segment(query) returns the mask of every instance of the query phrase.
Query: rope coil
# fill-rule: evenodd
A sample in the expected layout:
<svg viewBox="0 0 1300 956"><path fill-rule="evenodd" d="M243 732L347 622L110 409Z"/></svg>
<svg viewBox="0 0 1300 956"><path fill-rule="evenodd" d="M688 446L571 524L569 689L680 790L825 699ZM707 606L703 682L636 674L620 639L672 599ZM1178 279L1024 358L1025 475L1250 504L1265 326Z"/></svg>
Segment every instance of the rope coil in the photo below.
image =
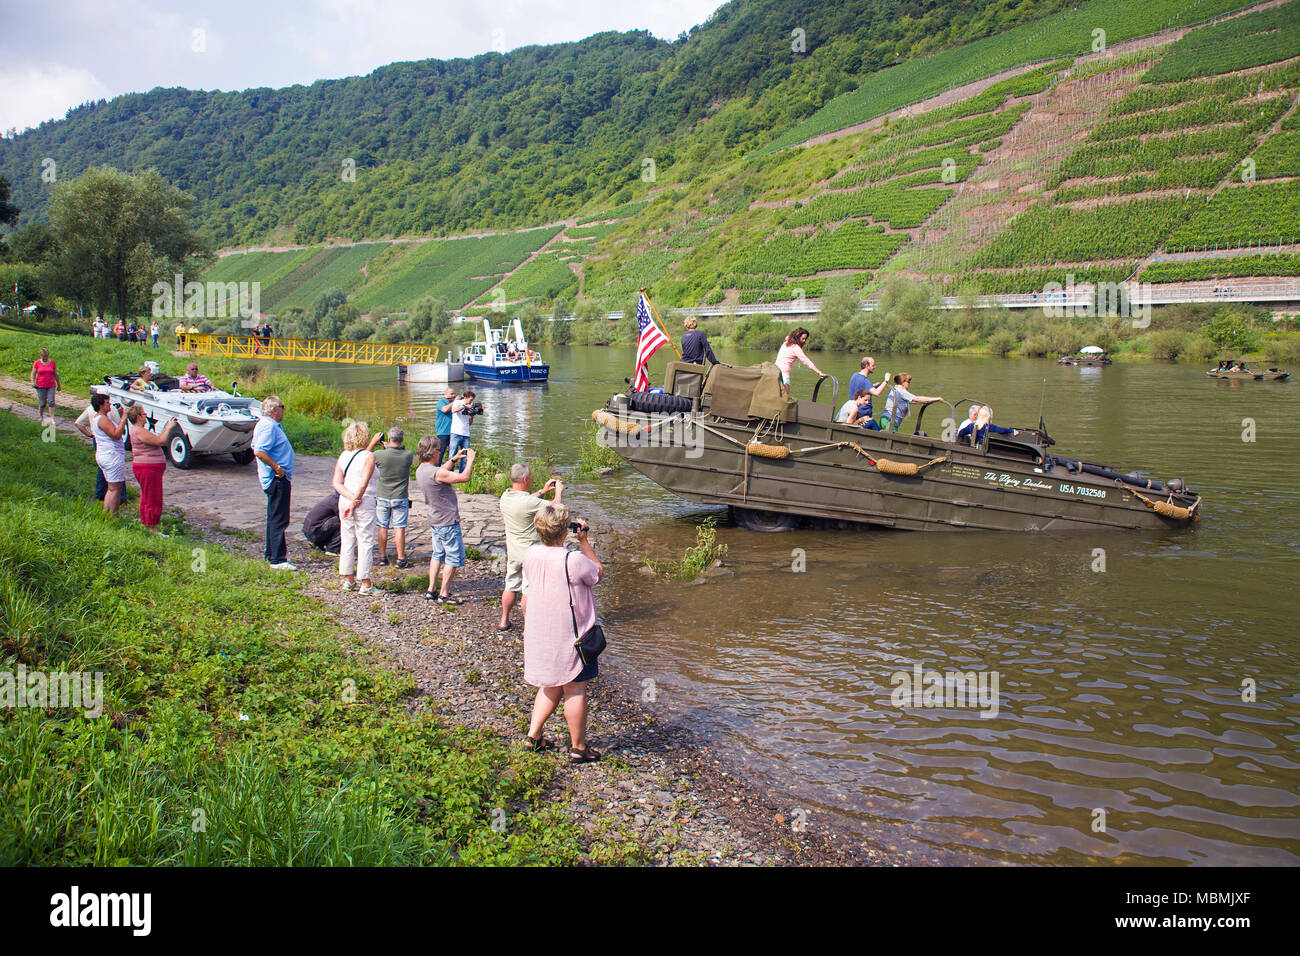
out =
<svg viewBox="0 0 1300 956"><path fill-rule="evenodd" d="M1156 513L1164 517L1179 520L1191 520L1196 518L1196 509L1200 502L1199 498L1189 507L1184 507L1173 504L1172 500L1166 501L1155 501L1134 490L1133 494Z"/></svg>
<svg viewBox="0 0 1300 956"><path fill-rule="evenodd" d="M593 410L591 417L598 424L610 430L630 434L640 431L647 427L642 424L621 419L609 412L602 409Z"/></svg>

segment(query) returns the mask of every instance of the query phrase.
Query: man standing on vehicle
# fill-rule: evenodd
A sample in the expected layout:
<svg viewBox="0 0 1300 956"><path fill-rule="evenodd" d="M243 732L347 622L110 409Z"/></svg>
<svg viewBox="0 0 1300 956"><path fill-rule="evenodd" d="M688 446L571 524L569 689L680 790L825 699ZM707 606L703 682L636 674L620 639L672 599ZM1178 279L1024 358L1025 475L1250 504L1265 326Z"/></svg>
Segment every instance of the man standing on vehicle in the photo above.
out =
<svg viewBox="0 0 1300 956"><path fill-rule="evenodd" d="M381 564L388 565L387 546L389 526L394 529L394 539L398 568L407 568L412 565L406 558L406 532L409 516L409 484L413 453L403 447L404 429L394 426L387 431L387 445L373 452L378 476L376 495L377 541Z"/></svg>
<svg viewBox="0 0 1300 956"><path fill-rule="evenodd" d="M294 451L282 426L285 408L279 396L270 396L262 402L262 416L255 427L251 447L258 461L259 480L267 498L267 513L265 557L273 569L294 571L298 568L287 561L285 534L290 518L291 482L294 466Z"/></svg>

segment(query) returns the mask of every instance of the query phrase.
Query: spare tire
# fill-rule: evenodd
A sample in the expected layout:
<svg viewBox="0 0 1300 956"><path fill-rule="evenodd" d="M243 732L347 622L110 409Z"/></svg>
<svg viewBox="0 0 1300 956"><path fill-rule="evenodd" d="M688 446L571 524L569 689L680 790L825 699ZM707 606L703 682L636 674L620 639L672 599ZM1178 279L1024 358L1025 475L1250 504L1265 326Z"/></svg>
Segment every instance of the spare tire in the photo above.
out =
<svg viewBox="0 0 1300 956"><path fill-rule="evenodd" d="M668 394L637 391L628 392L628 407L630 411L646 413L674 414L680 412L690 412L694 404L691 399Z"/></svg>

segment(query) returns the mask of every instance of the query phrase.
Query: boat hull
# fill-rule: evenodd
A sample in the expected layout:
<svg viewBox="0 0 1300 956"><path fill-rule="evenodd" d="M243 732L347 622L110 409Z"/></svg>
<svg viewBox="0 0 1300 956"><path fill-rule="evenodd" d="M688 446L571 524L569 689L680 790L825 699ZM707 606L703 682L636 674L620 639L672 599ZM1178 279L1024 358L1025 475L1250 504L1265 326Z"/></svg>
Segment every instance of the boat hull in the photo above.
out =
<svg viewBox="0 0 1300 956"><path fill-rule="evenodd" d="M466 376L474 380L507 384L534 384L547 382L549 377L549 365L536 363L531 365L517 364L489 365L465 362L463 367Z"/></svg>
<svg viewBox="0 0 1300 956"><path fill-rule="evenodd" d="M785 424L779 442L795 453L780 459L745 453L754 425L702 418L698 413L677 416L678 422L665 427L662 415L623 412L623 420L653 427L643 438L604 428L603 437L634 468L664 488L695 502L908 530L989 531L1068 531L1105 528L1133 530L1186 528L1193 520L1161 516L1126 484L1072 471L1062 464L1040 465L983 455L976 450L920 436L870 432L849 425ZM882 472L846 443L851 442L872 458L921 467L919 475L899 476ZM1196 510L1196 497L1145 491L1146 498Z"/></svg>

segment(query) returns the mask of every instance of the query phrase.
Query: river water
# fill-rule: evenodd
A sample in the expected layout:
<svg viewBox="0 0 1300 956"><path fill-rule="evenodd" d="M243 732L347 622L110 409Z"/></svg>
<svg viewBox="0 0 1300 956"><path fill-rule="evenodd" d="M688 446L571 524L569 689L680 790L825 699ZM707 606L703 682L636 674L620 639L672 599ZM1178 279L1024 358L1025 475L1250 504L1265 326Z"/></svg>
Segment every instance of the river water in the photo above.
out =
<svg viewBox="0 0 1300 956"><path fill-rule="evenodd" d="M747 776L787 798L792 821L824 815L858 832L864 842L918 859L960 862L1297 864L1300 860L1300 642L1297 629L1300 384L1210 382L1199 365L1151 363L1078 370L1042 360L879 356L879 369L911 371L917 394L983 397L1001 424L1035 424L1041 411L1059 451L1187 482L1205 497L1202 522L1184 533L1096 532L1048 535L801 530L776 536L749 533L727 523L725 509L694 506L629 470L571 488L568 499L595 525L608 576L598 602L612 636L611 659L657 713L687 723ZM632 368L631 347L548 349L553 379L545 388L476 387L488 413L475 424L475 442L534 457L548 450L559 467L576 462L576 437ZM296 367L345 391L373 427L401 421L410 436L431 432L437 386L399 386L395 370L316 365ZM688 585L638 573L643 558L678 558L707 518L718 517L730 575ZM924 672L984 672L990 696L981 701L894 700L919 668ZM853 356L814 354L815 361L847 383ZM719 350L721 360L746 365L771 356L743 350ZM813 373L796 368L796 390L807 395Z"/></svg>

